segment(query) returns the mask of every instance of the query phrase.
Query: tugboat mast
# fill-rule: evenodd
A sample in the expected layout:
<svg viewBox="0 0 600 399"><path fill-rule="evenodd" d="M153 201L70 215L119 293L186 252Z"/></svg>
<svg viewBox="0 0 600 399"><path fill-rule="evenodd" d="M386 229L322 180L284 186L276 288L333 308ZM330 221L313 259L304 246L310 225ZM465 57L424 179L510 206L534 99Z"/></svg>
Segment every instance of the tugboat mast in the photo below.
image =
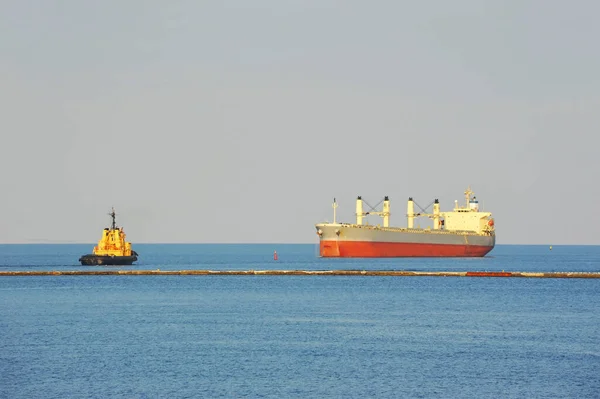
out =
<svg viewBox="0 0 600 399"><path fill-rule="evenodd" d="M116 219L115 221L116 214L113 206L112 208L112 212L108 215L112 217L112 230L115 230L116 228Z"/></svg>

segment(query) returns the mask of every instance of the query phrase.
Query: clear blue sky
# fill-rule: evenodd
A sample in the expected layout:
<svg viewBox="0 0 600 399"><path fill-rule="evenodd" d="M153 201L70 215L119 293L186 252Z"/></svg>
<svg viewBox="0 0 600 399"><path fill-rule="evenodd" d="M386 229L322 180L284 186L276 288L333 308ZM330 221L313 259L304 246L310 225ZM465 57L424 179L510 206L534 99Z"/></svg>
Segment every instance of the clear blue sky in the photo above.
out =
<svg viewBox="0 0 600 399"><path fill-rule="evenodd" d="M392 225L405 226L405 200L412 195L422 206L439 197L443 210L449 210L469 184L496 220L499 244L599 244L600 215L596 210L600 189L597 183L600 116L599 2L581 1L320 1L14 1L3 1L0 16L0 167L2 171L0 242L94 242L109 223L108 211L114 205L130 241L142 242L317 242L314 223L331 218L331 199L338 197L340 219L352 221L356 194L375 204L386 194L392 199Z"/></svg>

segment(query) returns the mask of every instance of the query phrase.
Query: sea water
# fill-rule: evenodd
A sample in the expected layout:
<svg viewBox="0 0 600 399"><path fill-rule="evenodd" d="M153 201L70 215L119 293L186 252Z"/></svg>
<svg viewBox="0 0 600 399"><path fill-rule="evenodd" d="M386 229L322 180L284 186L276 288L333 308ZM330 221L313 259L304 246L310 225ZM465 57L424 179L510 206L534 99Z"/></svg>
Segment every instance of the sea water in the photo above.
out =
<svg viewBox="0 0 600 399"><path fill-rule="evenodd" d="M456 398L510 397L543 398L600 398L600 279L562 279L341 276L108 276L54 276L0 277L0 397L9 398L375 398L423 397ZM271 244L249 245L135 245L141 259L133 266L92 267L78 265L78 256L89 252L91 245L58 245L0 245L0 270L117 270L121 269L172 270L263 270L270 269L303 270L356 269L360 270L535 271L573 271L600 272L600 246L499 246L482 259L319 259L315 245Z"/></svg>

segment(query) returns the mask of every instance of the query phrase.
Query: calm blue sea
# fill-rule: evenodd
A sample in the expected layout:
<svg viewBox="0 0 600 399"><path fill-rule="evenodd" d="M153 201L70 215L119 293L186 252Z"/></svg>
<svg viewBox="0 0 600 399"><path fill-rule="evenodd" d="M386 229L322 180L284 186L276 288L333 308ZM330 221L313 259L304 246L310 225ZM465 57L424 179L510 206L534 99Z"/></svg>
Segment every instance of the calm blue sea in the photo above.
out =
<svg viewBox="0 0 600 399"><path fill-rule="evenodd" d="M30 277L0 277L0 397L5 398L509 398L600 398L600 279L561 279L335 276L34 276ZM165 245L137 245L140 262L124 268L173 270L190 269L235 270L294 269L427 270L600 271L600 246L498 246L483 259L319 259L315 245ZM121 268L79 266L77 257L90 251L93 245L0 245L0 270L64 270ZM273 261L273 250L278 251L279 261Z"/></svg>

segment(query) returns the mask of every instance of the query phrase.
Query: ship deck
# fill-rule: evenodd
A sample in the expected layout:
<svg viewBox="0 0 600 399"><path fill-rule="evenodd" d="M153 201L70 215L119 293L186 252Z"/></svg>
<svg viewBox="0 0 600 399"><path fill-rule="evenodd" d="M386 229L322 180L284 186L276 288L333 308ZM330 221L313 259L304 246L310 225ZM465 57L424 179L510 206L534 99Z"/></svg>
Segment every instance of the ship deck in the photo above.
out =
<svg viewBox="0 0 600 399"><path fill-rule="evenodd" d="M360 225L349 223L320 223L315 226L323 226L352 228L372 230L382 231L397 232L429 234L450 235L486 236L494 235L494 233L480 233L468 230L449 230L441 229L421 228L386 227L378 225Z"/></svg>

